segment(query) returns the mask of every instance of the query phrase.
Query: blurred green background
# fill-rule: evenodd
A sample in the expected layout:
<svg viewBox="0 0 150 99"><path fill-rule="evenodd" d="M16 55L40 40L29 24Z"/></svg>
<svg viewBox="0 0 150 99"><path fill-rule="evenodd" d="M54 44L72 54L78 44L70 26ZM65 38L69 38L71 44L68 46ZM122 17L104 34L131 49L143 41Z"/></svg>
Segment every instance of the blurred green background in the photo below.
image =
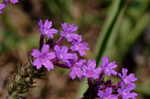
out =
<svg viewBox="0 0 150 99"><path fill-rule="evenodd" d="M123 67L128 68L130 72L135 72L138 78L136 92L140 93L137 99L150 99L150 0L21 0L21 2L15 5L10 5L5 8L4 13L0 15L0 80L0 99L6 99L7 93L7 87L8 79L12 74L16 72L17 64L24 64L28 61L28 57L32 48L38 47L39 34L38 27L37 23L39 19L49 19L53 21L56 27L60 28L60 23L67 22L77 24L79 27L79 33L83 35L84 38L89 44L91 51L87 53L89 58L95 58L98 64L102 56L109 56L111 60L115 60L118 62L119 66L118 70ZM35 79L36 85L37 87L31 89L28 96L28 99L77 99L83 93L86 86L85 82L77 80L74 81L70 80L67 74L64 70L59 69L51 72L48 72L46 77L42 79Z"/></svg>

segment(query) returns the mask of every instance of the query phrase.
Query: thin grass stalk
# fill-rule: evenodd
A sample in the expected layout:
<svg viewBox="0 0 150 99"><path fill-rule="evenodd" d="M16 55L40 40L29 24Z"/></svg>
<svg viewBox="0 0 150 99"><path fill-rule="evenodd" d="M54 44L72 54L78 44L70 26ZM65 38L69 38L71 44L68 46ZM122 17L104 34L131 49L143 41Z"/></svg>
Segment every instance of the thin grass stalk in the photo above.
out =
<svg viewBox="0 0 150 99"><path fill-rule="evenodd" d="M103 55L103 54L106 49L108 42L110 38L113 34L112 33L114 26L115 28L115 23L116 23L120 14L122 10L125 6L125 1L123 0L115 0L115 2L114 0L111 8L110 6L110 11L108 13L108 17L106 22L102 30L102 31L99 36L97 40L97 43L95 49L95 53L96 53L95 55L97 64L99 64L100 60Z"/></svg>

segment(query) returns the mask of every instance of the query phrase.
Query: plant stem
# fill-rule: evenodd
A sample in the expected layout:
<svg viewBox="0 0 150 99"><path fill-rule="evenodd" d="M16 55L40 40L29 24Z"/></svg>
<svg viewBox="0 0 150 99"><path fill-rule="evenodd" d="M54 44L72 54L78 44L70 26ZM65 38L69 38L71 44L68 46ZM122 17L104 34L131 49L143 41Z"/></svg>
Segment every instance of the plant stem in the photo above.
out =
<svg viewBox="0 0 150 99"><path fill-rule="evenodd" d="M8 88L8 92L9 94L8 99L26 99L26 97L29 91L29 89L33 87L33 83L34 83L33 79L37 78L41 78L43 76L43 72L46 71L42 68L41 70L37 70L30 64L32 63L29 63L23 66L19 67L18 66L18 70L17 72L10 80Z"/></svg>
<svg viewBox="0 0 150 99"><path fill-rule="evenodd" d="M125 5L125 1L123 0L115 0L113 3L109 13L108 14L108 18L106 24L105 24L101 34L99 35L96 47L95 50L96 48L96 53L95 55L97 64L99 64L100 60L103 55L105 50L106 50L107 45L110 38L113 34L112 33L114 26L115 28L115 23L116 23L121 12Z"/></svg>

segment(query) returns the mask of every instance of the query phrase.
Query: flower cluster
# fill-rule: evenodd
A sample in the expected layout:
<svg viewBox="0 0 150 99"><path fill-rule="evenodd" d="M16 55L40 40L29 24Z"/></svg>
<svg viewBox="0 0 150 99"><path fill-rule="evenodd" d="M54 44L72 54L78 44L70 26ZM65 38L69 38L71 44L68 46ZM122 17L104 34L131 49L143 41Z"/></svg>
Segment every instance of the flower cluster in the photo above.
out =
<svg viewBox="0 0 150 99"><path fill-rule="evenodd" d="M114 64L113 62L108 64L108 57L103 57L102 66L99 68L103 68L103 66L105 66L105 70L104 68L102 75L101 73L101 79L100 77L98 81L96 82L101 84L98 86L97 87L98 91L98 95L99 99L121 99L119 98L124 99L136 99L137 93L131 91L136 87L134 83L137 79L134 74L130 73L132 74L127 75L128 70L124 68L122 69L122 73L119 73L114 70L117 66L118 65L112 65ZM110 77L108 78L113 77L113 76L117 78L119 80L115 82L115 81L108 79L110 80L103 80L108 77Z"/></svg>
<svg viewBox="0 0 150 99"><path fill-rule="evenodd" d="M33 65L36 66L37 69L41 68L43 66L49 70L55 69L53 68L56 66L58 66L63 68L67 68L71 70L70 75L70 76L73 80L75 77L82 78L87 73L83 73L83 71L87 71L86 70L86 68L83 70L83 66L86 62L87 61L82 58L83 57L86 55L86 51L89 50L88 45L87 43L82 41L82 36L76 33L78 28L77 27L77 26L73 24L69 24L65 23L61 25L62 29L60 31L52 27L52 21L46 20L44 21L40 20L38 24L39 24L40 31L41 35L41 48L39 49L33 49L32 54L32 55L34 58ZM90 59L88 63L87 65L90 65Z"/></svg>
<svg viewBox="0 0 150 99"><path fill-rule="evenodd" d="M84 42L81 35L77 34L78 27L77 26L73 24L63 23L61 26L61 30L58 30L52 27L52 21L46 20L44 21L40 20L38 24L39 24L40 31L41 35L40 40L40 48L38 49L33 49L31 55L33 56L33 60L32 64L38 69L44 67L48 70L52 70L57 66L63 68L69 69L70 70L70 74L69 75L71 79L80 78L78 79L87 78L89 82L89 86L93 86L94 84L94 92L97 92L95 98L100 99L134 99L137 95L136 93L131 91L136 88L135 87L134 81L138 80L137 79L134 75L135 74L131 74L127 75L127 69L123 68L122 73L118 73L115 69L118 65L113 61L114 62L109 62L109 58L107 57L103 57L100 66L96 66L96 61L93 59L85 59L84 57L86 54L87 50L89 50L88 43ZM119 80L115 82L111 79L108 78L115 77Z"/></svg>
<svg viewBox="0 0 150 99"><path fill-rule="evenodd" d="M14 4L18 3L20 1L18 0L2 0L2 2L0 2L0 15L3 11L3 10L9 3Z"/></svg>

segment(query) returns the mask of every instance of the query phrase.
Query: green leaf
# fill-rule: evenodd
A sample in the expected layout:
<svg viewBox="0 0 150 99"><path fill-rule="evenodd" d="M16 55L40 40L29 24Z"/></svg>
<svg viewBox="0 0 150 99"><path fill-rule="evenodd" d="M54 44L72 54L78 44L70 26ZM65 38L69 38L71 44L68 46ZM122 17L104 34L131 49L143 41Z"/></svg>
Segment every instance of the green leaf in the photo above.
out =
<svg viewBox="0 0 150 99"><path fill-rule="evenodd" d="M96 61L98 65L100 61L100 59L103 55L104 51L106 50L107 44L109 40L109 38L113 35L112 32L115 27L115 23L117 22L119 16L123 9L125 5L125 4L124 0L114 0L114 1L111 8L110 9L109 14L108 12L108 17L106 22L101 33L98 38L95 50L96 50Z"/></svg>

